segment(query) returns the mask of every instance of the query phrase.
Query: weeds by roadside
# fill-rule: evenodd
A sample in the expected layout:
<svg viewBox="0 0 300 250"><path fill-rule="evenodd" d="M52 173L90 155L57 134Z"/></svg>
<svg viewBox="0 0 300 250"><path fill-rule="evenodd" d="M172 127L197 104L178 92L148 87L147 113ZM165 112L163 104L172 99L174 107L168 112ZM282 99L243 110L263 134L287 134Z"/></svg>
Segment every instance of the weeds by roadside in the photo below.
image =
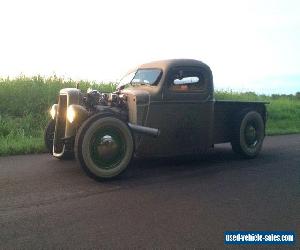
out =
<svg viewBox="0 0 300 250"><path fill-rule="evenodd" d="M50 119L48 111L52 104L57 102L58 93L60 89L68 87L75 87L77 82L70 79L68 80L54 76L47 78L39 76L31 77L22 76L12 79L8 78L0 79L0 155L7 155L43 152L45 151L43 140L43 130L48 120ZM259 101L261 100L271 102L268 106L268 113L267 134L272 135L279 134L300 133L300 95L276 95L270 96L262 95L258 95L252 92L245 93L241 93L230 91L216 91L215 98L218 100L236 100ZM83 91L90 87L105 92L112 92L115 88L114 83L100 83L84 81L79 81L80 87Z"/></svg>

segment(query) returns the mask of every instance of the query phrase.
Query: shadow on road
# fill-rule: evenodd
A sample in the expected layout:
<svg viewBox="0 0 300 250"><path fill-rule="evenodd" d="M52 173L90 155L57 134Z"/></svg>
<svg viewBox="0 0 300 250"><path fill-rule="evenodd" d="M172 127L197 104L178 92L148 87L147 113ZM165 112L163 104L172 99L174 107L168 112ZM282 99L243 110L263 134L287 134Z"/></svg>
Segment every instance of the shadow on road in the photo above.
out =
<svg viewBox="0 0 300 250"><path fill-rule="evenodd" d="M213 175L222 171L227 171L228 169L239 168L243 168L249 166L253 166L253 162L259 160L259 158L251 160L247 160L234 153L229 146L225 145L199 155L194 155L166 158L134 158L128 170L121 177L108 181L111 183L123 184L133 181L131 180L140 181L144 181L163 178L181 178L191 176L196 176Z"/></svg>
<svg viewBox="0 0 300 250"><path fill-rule="evenodd" d="M123 188L158 183L163 183L186 178L196 178L200 179L213 177L218 174L227 172L227 171L248 169L252 167L257 166L264 162L277 161L272 154L268 152L263 152L256 158L251 160L243 159L232 151L229 144L222 144L207 152L202 154L168 158L134 158L125 173L115 179L97 182L87 177L75 161L55 161L55 159L50 159L49 164L49 170L53 169L55 175L58 175L58 179L65 183L62 185L67 185L66 182L76 182L78 186L82 185L84 188L86 184L91 188L95 188L95 191L107 190L105 188ZM43 173L44 175L48 175L50 173Z"/></svg>

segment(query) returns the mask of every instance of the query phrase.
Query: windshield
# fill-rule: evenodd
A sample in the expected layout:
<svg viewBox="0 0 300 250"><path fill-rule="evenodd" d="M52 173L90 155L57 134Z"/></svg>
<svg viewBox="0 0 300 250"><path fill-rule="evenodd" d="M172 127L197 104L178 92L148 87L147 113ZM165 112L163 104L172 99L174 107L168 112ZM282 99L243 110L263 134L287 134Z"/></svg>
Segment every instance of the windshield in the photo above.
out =
<svg viewBox="0 0 300 250"><path fill-rule="evenodd" d="M161 73L161 70L159 69L137 69L139 70L135 71L129 73L122 78L117 87L118 89L124 86L124 87L127 85L153 85L158 79Z"/></svg>

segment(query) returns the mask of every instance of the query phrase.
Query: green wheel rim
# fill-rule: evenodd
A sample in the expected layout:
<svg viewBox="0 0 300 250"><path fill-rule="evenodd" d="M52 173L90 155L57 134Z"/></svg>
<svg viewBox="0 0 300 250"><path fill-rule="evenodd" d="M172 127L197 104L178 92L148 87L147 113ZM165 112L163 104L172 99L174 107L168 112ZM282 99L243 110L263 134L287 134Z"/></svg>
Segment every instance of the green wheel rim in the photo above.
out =
<svg viewBox="0 0 300 250"><path fill-rule="evenodd" d="M258 144L258 132L255 124L251 123L247 125L245 131L245 140L248 147L253 148Z"/></svg>
<svg viewBox="0 0 300 250"><path fill-rule="evenodd" d="M90 155L92 160L96 165L98 167L102 169L112 169L118 166L124 157L126 150L126 145L124 137L120 130L116 128L110 127L105 127L97 130L93 135L90 144Z"/></svg>

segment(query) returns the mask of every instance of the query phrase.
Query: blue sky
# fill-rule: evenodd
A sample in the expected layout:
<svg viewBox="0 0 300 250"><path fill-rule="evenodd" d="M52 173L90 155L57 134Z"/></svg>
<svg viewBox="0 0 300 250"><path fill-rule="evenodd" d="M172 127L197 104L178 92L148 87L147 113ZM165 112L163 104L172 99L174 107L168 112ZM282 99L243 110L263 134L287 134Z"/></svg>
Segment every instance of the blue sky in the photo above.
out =
<svg viewBox="0 0 300 250"><path fill-rule="evenodd" d="M165 58L192 58L204 61L211 66L214 76L215 84L218 89L231 89L241 91L255 91L259 93L294 93L300 90L300 1L290 0L268 0L262 1L229 0L225 1L177 0L170 1L118 0L103 1L89 0L80 1L54 0L5 0L0 2L1 13L0 18L1 37L0 42L0 76L15 76L21 73L28 75L42 74L46 76L55 73L67 77L100 81L116 80L130 68L141 63Z"/></svg>

